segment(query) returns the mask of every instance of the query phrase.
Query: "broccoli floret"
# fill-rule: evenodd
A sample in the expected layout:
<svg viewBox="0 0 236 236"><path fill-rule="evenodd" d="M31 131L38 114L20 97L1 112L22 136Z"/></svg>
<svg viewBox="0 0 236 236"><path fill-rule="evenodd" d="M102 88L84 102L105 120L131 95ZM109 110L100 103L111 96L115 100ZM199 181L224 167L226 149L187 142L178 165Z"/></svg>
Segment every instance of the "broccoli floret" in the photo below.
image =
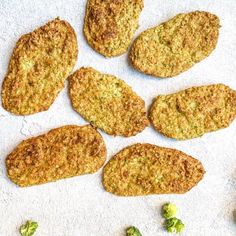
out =
<svg viewBox="0 0 236 236"><path fill-rule="evenodd" d="M162 213L164 218L167 219L174 217L175 217L176 214L178 210L175 204L169 203L167 203L163 205L162 209Z"/></svg>
<svg viewBox="0 0 236 236"><path fill-rule="evenodd" d="M36 222L31 221L27 221L25 224L20 227L20 234L23 236L32 236L35 232L38 227L38 223Z"/></svg>
<svg viewBox="0 0 236 236"><path fill-rule="evenodd" d="M183 222L179 219L175 217L169 219L168 220L167 218L164 224L165 227L168 232L173 233L181 233L184 229L185 226L184 226Z"/></svg>
<svg viewBox="0 0 236 236"><path fill-rule="evenodd" d="M185 226L181 220L178 220L178 221L175 226L177 234L178 233L180 233L184 230Z"/></svg>
<svg viewBox="0 0 236 236"><path fill-rule="evenodd" d="M138 229L136 227L132 226L130 227L126 230L126 236L142 236L142 235Z"/></svg>

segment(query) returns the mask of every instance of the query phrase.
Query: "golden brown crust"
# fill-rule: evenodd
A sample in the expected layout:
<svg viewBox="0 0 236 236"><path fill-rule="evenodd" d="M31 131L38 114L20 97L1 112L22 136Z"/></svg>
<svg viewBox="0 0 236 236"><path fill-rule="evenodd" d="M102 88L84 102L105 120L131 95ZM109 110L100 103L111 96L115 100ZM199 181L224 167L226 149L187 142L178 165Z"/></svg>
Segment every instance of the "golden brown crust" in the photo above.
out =
<svg viewBox="0 0 236 236"><path fill-rule="evenodd" d="M86 14L84 24L84 33L87 40L91 47L101 54L107 57L117 56L126 52L127 51L132 39L135 32L138 27L138 19L141 12L143 8L143 0L88 0L87 5Z"/></svg>
<svg viewBox="0 0 236 236"><path fill-rule="evenodd" d="M145 104L143 100L123 81L111 75L101 73L92 68L81 68L69 77L69 92L73 107L82 117L90 122L94 126L101 129L110 135L131 136L135 135L140 132L149 125L145 109Z"/></svg>
<svg viewBox="0 0 236 236"><path fill-rule="evenodd" d="M189 139L199 137L208 132L215 131L219 129L228 127L235 118L236 116L236 92L225 85L220 84L206 86L194 87L173 94L165 95L161 95L156 98L151 108L150 119L155 129L157 130L165 136L181 140Z"/></svg>
<svg viewBox="0 0 236 236"><path fill-rule="evenodd" d="M23 141L6 157L6 164L8 176L14 183L22 187L41 184L75 176L92 173L96 172L103 164L106 158L106 148L102 136L93 128L90 125L82 126L69 125L52 130L46 134Z"/></svg>
<svg viewBox="0 0 236 236"><path fill-rule="evenodd" d="M122 196L134 196L154 194L170 194L175 193L179 194L187 192L192 188L203 178L205 171L201 163L196 159L178 150L160 147L149 144L135 144L122 150L111 159L106 165L103 170L103 183L105 190L114 194Z"/></svg>
<svg viewBox="0 0 236 236"><path fill-rule="evenodd" d="M215 48L218 40L220 24L219 19L216 15L207 12L199 11L183 14L179 14L170 20L156 27L144 31L135 41L133 45L129 56L131 64L135 68L141 72L158 77L163 78L175 76L191 68L195 64L208 57Z"/></svg>
<svg viewBox="0 0 236 236"><path fill-rule="evenodd" d="M76 36L74 30L68 22L61 20L58 18L54 20L28 34L23 35L18 41L14 49L9 65L7 74L3 83L2 92L2 103L4 108L10 112L19 115L28 115L43 111L48 110L51 105L54 101L58 94L64 88L64 83L69 74L72 70L77 60L78 48Z"/></svg>

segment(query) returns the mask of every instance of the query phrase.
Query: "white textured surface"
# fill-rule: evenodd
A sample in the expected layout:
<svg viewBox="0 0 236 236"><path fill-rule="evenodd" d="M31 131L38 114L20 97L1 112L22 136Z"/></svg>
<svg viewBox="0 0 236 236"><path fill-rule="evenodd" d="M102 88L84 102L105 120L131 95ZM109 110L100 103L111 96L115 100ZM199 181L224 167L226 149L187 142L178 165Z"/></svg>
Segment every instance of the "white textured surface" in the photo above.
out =
<svg viewBox="0 0 236 236"><path fill-rule="evenodd" d="M236 223L233 219L233 212L236 208L236 121L227 129L205 135L204 137L188 141L175 141L164 137L155 132L152 128L147 128L143 133L131 138L110 137L102 133L108 147L108 159L119 150L127 145L137 142L148 142L162 146L177 148L201 160L206 170L205 178L199 185L186 194L182 195L155 195L143 197L127 198L114 196L104 191L101 184L101 170L96 174L73 178L30 188L20 188L11 183L6 176L4 160L7 154L23 139L43 133L52 128L67 124L84 124L85 122L77 113L72 110L67 93L67 87L61 93L49 111L26 117L17 117L8 113L0 106L0 236L19 236L18 228L26 219L33 219L39 222L39 229L35 235L40 236L125 236L124 229L130 225L136 225L140 229L144 236L167 235L162 228L162 219L160 215L160 206L167 201L174 201L180 208L179 216L186 224L185 236L227 236L236 235ZM194 10L205 10L215 13L220 17L222 26L218 45L216 50L206 59L187 72L177 77L164 80L159 80L140 74L128 66L126 54L118 58L106 59L93 51L85 42L82 32L85 4L86 0L0 0L0 85L3 80L11 53L17 39L24 33L28 32L54 18L58 16L69 21L76 30L80 47L78 62L75 69L84 66L92 66L101 71L114 74L123 79L145 100L148 108L154 96L163 93L171 93L194 85L198 85L222 82L236 89L236 0L181 0L145 0L145 6L140 19L140 27L137 34L147 28L162 22L181 12L186 12Z"/></svg>

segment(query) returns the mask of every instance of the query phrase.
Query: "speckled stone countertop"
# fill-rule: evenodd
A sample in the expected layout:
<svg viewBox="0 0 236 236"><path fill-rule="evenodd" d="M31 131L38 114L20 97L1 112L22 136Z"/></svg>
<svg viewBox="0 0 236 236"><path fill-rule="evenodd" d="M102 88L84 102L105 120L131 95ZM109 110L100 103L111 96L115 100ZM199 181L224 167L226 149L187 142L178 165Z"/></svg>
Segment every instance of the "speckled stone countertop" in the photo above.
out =
<svg viewBox="0 0 236 236"><path fill-rule="evenodd" d="M52 128L68 124L74 124L81 125L86 123L72 108L68 97L67 88L65 88L48 111L25 117L11 115L0 106L0 236L17 236L19 226L27 220L32 219L38 222L39 227L35 236L125 236L124 230L127 226L134 225L138 227L144 236L169 235L162 228L163 219L160 215L160 206L167 201L175 202L180 209L179 216L187 227L182 235L191 236L231 236L236 235L236 223L233 218L233 212L236 208L236 122L226 129L204 135L203 137L187 141L176 141L163 137L150 127L138 135L130 138L111 137L101 132L107 145L108 151L108 159L125 146L138 142L148 142L161 146L176 148L199 159L203 164L206 170L205 178L194 188L189 192L183 195L155 195L143 197L116 197L104 191L101 182L101 170L95 174L63 180L53 183L27 188L20 188L11 183L6 176L5 163L6 156L21 140L44 133ZM217 14L221 20L220 38L217 48L207 59L196 65L188 71L174 78L160 80L138 73L127 64L127 54L111 59L107 59L93 51L86 42L82 33L83 20L85 11L86 0L1 0L0 5L0 84L2 83L13 48L18 38L22 35L58 16L70 22L77 33L80 50L76 69L82 66L91 66L105 73L111 73L125 80L145 101L148 109L152 100L156 95L175 92L196 85L202 85L222 82L236 89L236 5L235 0L224 1L220 0L164 0L145 0L145 7L140 18L140 27L135 35L146 29L169 19L180 12L188 12L194 10L205 10Z"/></svg>

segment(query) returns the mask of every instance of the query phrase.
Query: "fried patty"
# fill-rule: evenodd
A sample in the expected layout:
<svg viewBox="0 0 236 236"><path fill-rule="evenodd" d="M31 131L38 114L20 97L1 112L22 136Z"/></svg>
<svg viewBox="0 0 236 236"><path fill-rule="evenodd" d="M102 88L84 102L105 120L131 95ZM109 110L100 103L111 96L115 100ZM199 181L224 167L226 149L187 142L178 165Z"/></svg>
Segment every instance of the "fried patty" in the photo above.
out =
<svg viewBox="0 0 236 236"><path fill-rule="evenodd" d="M104 168L103 173L103 183L105 190L116 195L125 196L134 196L154 194L179 194L187 192L197 184L203 177L205 172L201 162L186 154L178 150L160 147L149 144L135 144L122 150L109 161Z"/></svg>
<svg viewBox="0 0 236 236"><path fill-rule="evenodd" d="M235 118L236 116L236 91L223 84L216 84L207 86L193 87L173 94L156 96L157 97L152 105L150 113L150 119L155 129L167 137L183 140L199 137L208 132L215 131L219 129L228 127Z"/></svg>
<svg viewBox="0 0 236 236"><path fill-rule="evenodd" d="M144 101L122 80L115 77L116 76L101 73L92 68L81 68L69 77L69 92L73 107L82 117L90 122L94 126L101 129L108 134L113 135L125 136L126 137L135 135L143 130L149 125L148 119L146 114Z"/></svg>
<svg viewBox="0 0 236 236"><path fill-rule="evenodd" d="M220 24L219 18L215 15L207 12L199 11L183 14L179 14L170 20L156 27L146 30L137 38L132 46L131 51L129 56L131 64L135 68L141 72L158 77L163 78L175 76L189 69L197 63L209 56L216 46L218 40Z"/></svg>
<svg viewBox="0 0 236 236"><path fill-rule="evenodd" d="M86 14L84 24L84 33L88 43L94 49L99 53L107 57L117 56L126 52L127 51L135 32L138 27L138 22L139 16L143 8L143 0L88 0L87 5Z"/></svg>
<svg viewBox="0 0 236 236"><path fill-rule="evenodd" d="M14 183L22 187L41 184L75 176L93 173L97 171L103 164L106 158L106 148L102 136L93 128L90 125L82 126L70 125L51 130L49 133L23 141L6 157L6 164L8 176Z"/></svg>
<svg viewBox="0 0 236 236"><path fill-rule="evenodd" d="M2 103L4 108L10 112L19 115L28 115L47 110L55 100L58 94L64 87L64 83L69 74L72 70L77 60L78 49L76 36L74 30L68 22L56 18L56 19L37 29L30 33L23 35L18 41L15 47L9 64L8 71L3 83L2 92Z"/></svg>

